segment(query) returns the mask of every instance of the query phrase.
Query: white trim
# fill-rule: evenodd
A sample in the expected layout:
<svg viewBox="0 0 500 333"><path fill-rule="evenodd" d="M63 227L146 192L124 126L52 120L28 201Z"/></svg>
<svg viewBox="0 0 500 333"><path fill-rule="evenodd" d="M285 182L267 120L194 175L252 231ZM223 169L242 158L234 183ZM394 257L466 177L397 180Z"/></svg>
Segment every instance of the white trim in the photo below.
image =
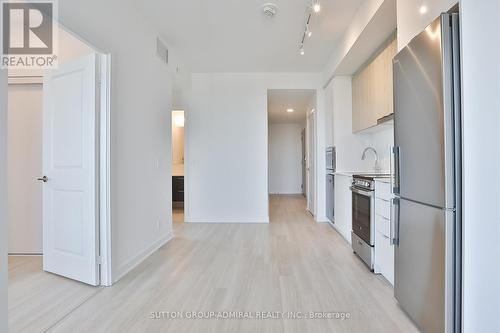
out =
<svg viewBox="0 0 500 333"><path fill-rule="evenodd" d="M269 222L269 217L267 216L268 217L256 218L208 218L210 219L204 218L193 218L185 219L186 224L187 223L230 223L253 224L268 224Z"/></svg>
<svg viewBox="0 0 500 333"><path fill-rule="evenodd" d="M189 196L190 192L190 185L189 181L190 179L189 175L190 173L189 162L189 128L190 130L189 113L187 109L183 107L184 115L184 204L183 202L184 208L184 222L186 221L189 215L190 210L190 200ZM170 215L171 219L171 223L173 223L173 211ZM172 182L172 177L170 177L170 181ZM172 142L172 148L173 146L173 139ZM172 155L173 153L173 147L172 149Z"/></svg>
<svg viewBox="0 0 500 333"><path fill-rule="evenodd" d="M327 221L326 217L326 211L325 207L326 203L326 188L325 184L326 178L326 172L325 167L326 163L325 154L325 126L320 126L325 123L324 95L324 91L321 89L316 90L314 116L314 157L315 165L314 167L315 171L314 180L315 184L314 195L314 213L316 222L320 222Z"/></svg>
<svg viewBox="0 0 500 333"><path fill-rule="evenodd" d="M306 120L306 147L307 157L306 168L309 169L306 179L306 188L307 210L312 214L310 215L316 216L317 187L317 169L318 165L317 160L317 122L317 114L314 107L308 114ZM312 184L311 183L311 172L313 173ZM310 125L312 128L312 133L310 133ZM311 186L314 186L312 192L311 191ZM318 93L316 89L316 97ZM315 104L317 104L317 96L316 100ZM311 168L311 163L313 165Z"/></svg>
<svg viewBox="0 0 500 333"><path fill-rule="evenodd" d="M163 237L157 241L151 246L147 248L134 257L121 267L116 270L116 274L113 277L113 283L116 282L122 278L136 267L151 255L164 245L174 238L173 232L169 232L165 237Z"/></svg>
<svg viewBox="0 0 500 333"><path fill-rule="evenodd" d="M295 192L270 192L269 195L274 196L278 195L283 196L303 196L303 193Z"/></svg>
<svg viewBox="0 0 500 333"><path fill-rule="evenodd" d="M110 131L111 95L110 85L111 81L111 55L107 54L98 54L100 70L100 111L99 118L100 122L99 131L99 206L100 217L99 232L99 253L102 260L100 267L100 284L103 286L111 286L113 282L111 264L112 260L111 253L112 240L111 233L111 213L110 200L111 196L110 155L111 148Z"/></svg>

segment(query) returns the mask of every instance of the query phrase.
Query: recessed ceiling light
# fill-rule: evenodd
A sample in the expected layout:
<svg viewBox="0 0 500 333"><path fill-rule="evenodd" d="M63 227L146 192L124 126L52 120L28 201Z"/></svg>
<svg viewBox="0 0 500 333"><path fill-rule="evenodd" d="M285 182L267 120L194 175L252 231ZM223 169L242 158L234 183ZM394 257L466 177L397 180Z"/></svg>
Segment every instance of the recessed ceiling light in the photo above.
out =
<svg viewBox="0 0 500 333"><path fill-rule="evenodd" d="M305 53L305 51L303 47L301 48L300 49L300 55L304 55Z"/></svg>
<svg viewBox="0 0 500 333"><path fill-rule="evenodd" d="M290 108L286 110L288 113L293 113L294 111L294 109Z"/></svg>
<svg viewBox="0 0 500 333"><path fill-rule="evenodd" d="M427 13L428 9L427 6L424 5L420 7L419 10L420 14L422 14L422 15Z"/></svg>
<svg viewBox="0 0 500 333"><path fill-rule="evenodd" d="M174 123L176 127L184 127L185 123L184 115L183 114L179 114L174 117Z"/></svg>
<svg viewBox="0 0 500 333"><path fill-rule="evenodd" d="M307 31L307 36L310 37L312 36L312 31L310 30Z"/></svg>

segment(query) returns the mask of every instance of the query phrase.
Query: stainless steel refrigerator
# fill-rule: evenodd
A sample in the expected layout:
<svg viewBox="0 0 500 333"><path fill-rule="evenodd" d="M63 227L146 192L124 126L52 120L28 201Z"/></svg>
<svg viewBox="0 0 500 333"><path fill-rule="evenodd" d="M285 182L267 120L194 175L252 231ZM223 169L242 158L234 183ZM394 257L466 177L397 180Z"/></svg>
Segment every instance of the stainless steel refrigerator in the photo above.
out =
<svg viewBox="0 0 500 333"><path fill-rule="evenodd" d="M395 144L393 151L393 191L395 195L393 206L392 240L395 247L395 275L394 294L400 305L423 332L460 332L460 306L461 216L460 212L461 194L461 124L459 18L458 14L443 14L431 24L396 55L393 61L394 78Z"/></svg>

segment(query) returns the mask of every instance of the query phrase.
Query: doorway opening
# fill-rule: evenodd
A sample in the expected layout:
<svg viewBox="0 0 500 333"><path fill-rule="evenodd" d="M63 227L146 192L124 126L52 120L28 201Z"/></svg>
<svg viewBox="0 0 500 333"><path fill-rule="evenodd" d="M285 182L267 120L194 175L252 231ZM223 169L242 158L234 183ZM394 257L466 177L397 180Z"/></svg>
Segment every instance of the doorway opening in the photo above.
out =
<svg viewBox="0 0 500 333"><path fill-rule="evenodd" d="M185 174L184 158L185 154L185 130L184 132L185 124L185 115L183 110L174 110L172 113L172 221L175 223L180 223L184 222L184 206L185 198L184 194Z"/></svg>
<svg viewBox="0 0 500 333"><path fill-rule="evenodd" d="M8 205L9 331L42 331L47 328L40 327L37 318L44 317L44 322L48 325L58 322L69 308L77 306L95 292L98 285L111 285L109 225L109 130L110 56L103 54L62 27L57 25L59 39L58 68L51 70L9 70L8 99ZM43 305L34 308L32 304Z"/></svg>
<svg viewBox="0 0 500 333"><path fill-rule="evenodd" d="M268 188L270 204L270 208L274 208L282 202L282 198L286 197L289 203L291 198L300 206L312 212L314 199L314 152L315 146L314 131L315 127L313 110L315 109L316 91L311 89L273 89L267 91L268 117ZM270 209L270 220L273 221L273 213L277 209Z"/></svg>

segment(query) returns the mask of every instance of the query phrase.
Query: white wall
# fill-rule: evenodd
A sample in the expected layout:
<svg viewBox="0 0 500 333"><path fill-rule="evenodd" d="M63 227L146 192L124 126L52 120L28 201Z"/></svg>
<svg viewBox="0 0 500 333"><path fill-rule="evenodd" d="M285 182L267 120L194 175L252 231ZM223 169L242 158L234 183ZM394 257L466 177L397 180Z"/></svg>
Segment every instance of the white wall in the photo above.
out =
<svg viewBox="0 0 500 333"><path fill-rule="evenodd" d="M7 223L7 138L7 72L4 70L0 70L0 332L7 332L8 315L7 306L8 301L7 292L7 237L8 230ZM0 33L2 32L0 26Z"/></svg>
<svg viewBox="0 0 500 333"><path fill-rule="evenodd" d="M394 126L387 124L386 126L382 126L375 132L368 134L369 140L369 144L377 150L379 161L379 166L382 172L388 173L390 170L391 149L394 145ZM373 166L373 154L368 152L366 160L362 162L369 165L371 169Z"/></svg>
<svg viewBox="0 0 500 333"><path fill-rule="evenodd" d="M464 187L464 269L463 273L464 293L464 332L500 332L500 212L498 208L500 201L500 180L497 176L500 166L500 2L496 0L462 0L461 4L463 93ZM485 185L485 177L489 183Z"/></svg>
<svg viewBox="0 0 500 333"><path fill-rule="evenodd" d="M186 221L193 222L268 222L268 140L267 89L318 89L321 85L321 75L312 73L295 74L291 73L270 74L256 73L215 73L213 74L193 74L190 101L186 115L187 122L185 143L186 147L185 165L186 177ZM324 138L318 148L324 151Z"/></svg>
<svg viewBox="0 0 500 333"><path fill-rule="evenodd" d="M63 29L63 27L59 27L57 35L58 41L58 48L57 52L58 62L60 63L83 56L89 54L93 52L92 48L87 45L79 40L69 32ZM44 70L20 69L9 69L9 76L43 76Z"/></svg>
<svg viewBox="0 0 500 333"><path fill-rule="evenodd" d="M397 0L398 41L398 50L400 50L408 44L410 40L422 31L428 25L443 12L448 11L451 7L459 1L456 0ZM420 8L425 8L427 11L420 12Z"/></svg>
<svg viewBox="0 0 500 333"><path fill-rule="evenodd" d="M334 107L333 102L334 104L333 95L332 82L330 82L327 87L326 86L324 90L325 106L325 146L329 147L334 145L334 120L333 111Z"/></svg>
<svg viewBox="0 0 500 333"><path fill-rule="evenodd" d="M8 227L9 231L8 246L9 253L42 253L42 185L36 179L42 176L42 116L43 92L41 84L25 84L21 85L8 85L8 191L9 195L8 204Z"/></svg>
<svg viewBox="0 0 500 333"><path fill-rule="evenodd" d="M172 77L176 65L172 63L167 67L156 55L156 45L157 31L128 4L117 0L100 1L96 0L79 1L75 0L67 0L59 2L60 18L62 24L82 37L98 49L110 53L112 58L111 97L111 166L112 272L115 281L171 237L172 226L171 219L171 143Z"/></svg>
<svg viewBox="0 0 500 333"><path fill-rule="evenodd" d="M269 124L269 194L298 194L302 193L302 154L301 133L304 128L304 125L294 124Z"/></svg>

